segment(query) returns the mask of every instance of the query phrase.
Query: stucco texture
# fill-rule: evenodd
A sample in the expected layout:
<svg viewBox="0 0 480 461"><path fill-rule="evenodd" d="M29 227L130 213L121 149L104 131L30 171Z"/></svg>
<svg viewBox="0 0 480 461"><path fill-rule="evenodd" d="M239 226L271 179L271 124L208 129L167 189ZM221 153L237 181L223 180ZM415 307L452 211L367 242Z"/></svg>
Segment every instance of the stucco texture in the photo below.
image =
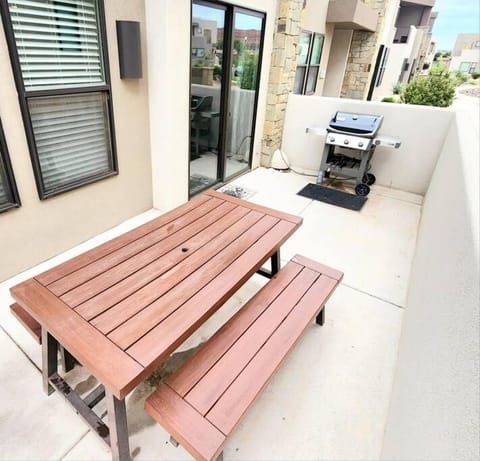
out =
<svg viewBox="0 0 480 461"><path fill-rule="evenodd" d="M480 460L479 439L480 402L479 397L479 243L478 220L479 207L478 118L478 101L470 114L458 114L450 129L425 199L410 283L400 345L397 369L383 449L382 459L409 460Z"/></svg>

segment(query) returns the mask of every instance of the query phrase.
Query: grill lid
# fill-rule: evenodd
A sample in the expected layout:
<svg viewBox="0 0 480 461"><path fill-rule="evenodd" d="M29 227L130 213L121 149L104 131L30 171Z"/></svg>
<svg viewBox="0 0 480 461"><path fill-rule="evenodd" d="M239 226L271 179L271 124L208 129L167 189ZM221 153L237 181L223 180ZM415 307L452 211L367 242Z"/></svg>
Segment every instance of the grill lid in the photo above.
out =
<svg viewBox="0 0 480 461"><path fill-rule="evenodd" d="M330 131L346 134L356 134L369 137L373 137L378 132L383 120L383 116L375 115L350 113L337 111L331 120L328 129Z"/></svg>

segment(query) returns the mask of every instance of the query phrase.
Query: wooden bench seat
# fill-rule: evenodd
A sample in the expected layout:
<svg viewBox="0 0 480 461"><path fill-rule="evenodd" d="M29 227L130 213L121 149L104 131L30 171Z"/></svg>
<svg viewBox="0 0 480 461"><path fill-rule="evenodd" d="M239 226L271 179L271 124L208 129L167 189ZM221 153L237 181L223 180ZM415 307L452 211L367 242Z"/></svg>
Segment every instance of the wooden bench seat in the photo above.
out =
<svg viewBox="0 0 480 461"><path fill-rule="evenodd" d="M17 303L13 303L10 307L11 312L32 336L38 344L42 344L41 325Z"/></svg>
<svg viewBox="0 0 480 461"><path fill-rule="evenodd" d="M34 319L30 314L17 303L15 303L9 306L12 314L35 340L40 346L42 343L42 331L41 324ZM65 372L72 370L76 361L62 346L59 347L60 357L60 361Z"/></svg>
<svg viewBox="0 0 480 461"><path fill-rule="evenodd" d="M288 353L314 318L322 325L324 321L324 305L341 280L342 273L304 257L297 255L278 273L235 315L174 374L153 393L145 402L146 411L168 431L196 460L212 460L221 455L223 446L246 412L266 386Z"/></svg>

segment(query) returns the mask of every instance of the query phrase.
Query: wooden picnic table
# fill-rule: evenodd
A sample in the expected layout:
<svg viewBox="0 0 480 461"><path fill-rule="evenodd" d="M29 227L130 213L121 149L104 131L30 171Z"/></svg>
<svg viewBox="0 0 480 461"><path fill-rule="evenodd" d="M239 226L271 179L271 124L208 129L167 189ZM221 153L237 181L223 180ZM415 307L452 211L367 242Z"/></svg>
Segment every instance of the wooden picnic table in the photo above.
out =
<svg viewBox="0 0 480 461"><path fill-rule="evenodd" d="M17 303L42 325L42 368L45 392L50 393L55 389L63 394L90 425L111 447L113 459L130 459L124 398L213 314L256 272L270 276L261 266L271 258L273 274L278 271L280 263L279 251L281 246L301 224L301 218L270 209L213 191L208 191L183 205L163 215L12 288L11 293ZM102 384L82 401L57 372L57 348L60 344ZM91 409L104 394L107 399L109 427Z"/></svg>

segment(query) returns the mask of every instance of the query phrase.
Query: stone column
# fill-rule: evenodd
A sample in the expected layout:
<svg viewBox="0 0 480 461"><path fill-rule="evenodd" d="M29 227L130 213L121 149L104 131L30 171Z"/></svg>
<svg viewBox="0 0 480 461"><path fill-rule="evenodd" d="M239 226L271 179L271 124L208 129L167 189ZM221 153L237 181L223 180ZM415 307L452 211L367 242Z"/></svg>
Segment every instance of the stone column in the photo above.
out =
<svg viewBox="0 0 480 461"><path fill-rule="evenodd" d="M372 32L361 30L354 30L341 92L341 97L356 99L365 99L368 93L371 80L379 47L378 41L384 25L386 11L392 0L364 0L364 3L379 13L376 31Z"/></svg>
<svg viewBox="0 0 480 461"><path fill-rule="evenodd" d="M295 76L297 56L297 50L301 28L301 15L304 5L304 0L280 0L277 20L276 21L267 97L266 116L262 144L261 166L270 166L274 151L281 146L285 112L289 93L293 90Z"/></svg>

